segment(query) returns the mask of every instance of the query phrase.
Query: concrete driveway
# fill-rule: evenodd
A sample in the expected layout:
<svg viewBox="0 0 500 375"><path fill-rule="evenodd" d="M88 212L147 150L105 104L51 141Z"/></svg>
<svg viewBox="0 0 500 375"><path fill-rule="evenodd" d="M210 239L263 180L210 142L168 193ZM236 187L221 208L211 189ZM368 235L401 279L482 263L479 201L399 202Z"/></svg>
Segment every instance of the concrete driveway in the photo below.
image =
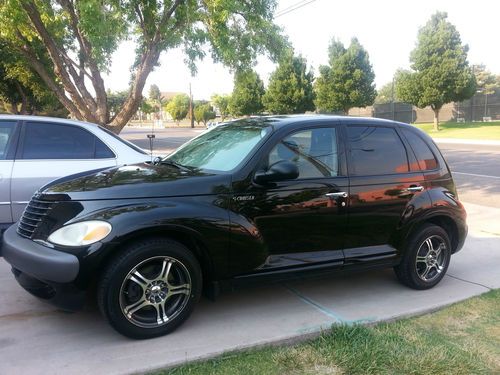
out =
<svg viewBox="0 0 500 375"><path fill-rule="evenodd" d="M148 341L134 341L123 337L113 331L101 317L94 306L80 313L70 314L60 312L30 296L16 284L6 263L0 258L0 374L122 374L142 372L179 364L191 360L210 357L228 351L266 344L295 340L316 334L336 323L375 322L423 313L500 287L500 209L468 204L470 234L463 250L453 257L448 274L438 286L429 291L413 291L399 284L391 270L327 277L278 285L254 287L225 294L215 303L203 299L192 316L180 329L168 336Z"/></svg>

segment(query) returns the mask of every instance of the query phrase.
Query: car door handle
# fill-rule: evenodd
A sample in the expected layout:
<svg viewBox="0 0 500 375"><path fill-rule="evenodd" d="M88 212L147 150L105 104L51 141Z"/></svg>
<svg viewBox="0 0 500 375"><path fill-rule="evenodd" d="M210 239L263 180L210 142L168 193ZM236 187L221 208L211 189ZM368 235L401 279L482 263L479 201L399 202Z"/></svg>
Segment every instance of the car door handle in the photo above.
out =
<svg viewBox="0 0 500 375"><path fill-rule="evenodd" d="M416 192L420 192L424 190L424 187L422 186L411 186L406 189L408 192L412 192L412 193Z"/></svg>
<svg viewBox="0 0 500 375"><path fill-rule="evenodd" d="M349 195L345 192L333 192L331 193L326 193L325 196L328 196L326 197L334 199L341 198L347 198L348 196Z"/></svg>

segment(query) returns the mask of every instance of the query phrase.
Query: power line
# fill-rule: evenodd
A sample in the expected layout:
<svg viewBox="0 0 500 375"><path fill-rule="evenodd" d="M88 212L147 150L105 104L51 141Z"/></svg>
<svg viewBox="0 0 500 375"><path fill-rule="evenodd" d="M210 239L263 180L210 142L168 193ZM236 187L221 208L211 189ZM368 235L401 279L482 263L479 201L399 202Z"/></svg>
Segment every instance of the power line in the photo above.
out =
<svg viewBox="0 0 500 375"><path fill-rule="evenodd" d="M288 6L283 9L279 9L276 14L276 15L280 15L278 14L285 12L298 5L306 2L310 0L302 0L294 4Z"/></svg>
<svg viewBox="0 0 500 375"><path fill-rule="evenodd" d="M280 11L276 14L274 18L277 18L292 12L301 8L317 0L302 0Z"/></svg>
<svg viewBox="0 0 500 375"><path fill-rule="evenodd" d="M278 12L274 17L275 19L282 16L292 12L299 9L316 1L317 0L304 0L306 1L301 1Z"/></svg>

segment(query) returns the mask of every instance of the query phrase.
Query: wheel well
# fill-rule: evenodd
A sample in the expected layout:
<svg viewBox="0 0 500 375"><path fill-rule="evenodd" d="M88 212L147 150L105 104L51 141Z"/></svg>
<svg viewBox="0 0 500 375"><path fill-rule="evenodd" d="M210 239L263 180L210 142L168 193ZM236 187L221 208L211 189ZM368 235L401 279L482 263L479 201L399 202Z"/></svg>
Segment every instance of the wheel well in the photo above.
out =
<svg viewBox="0 0 500 375"><path fill-rule="evenodd" d="M177 241L187 247L194 254L200 265L203 277L204 283L212 281L213 271L211 259L205 246L202 242L190 235L181 231L171 230L167 230L160 228L152 228L150 229L131 233L121 239L120 244L126 243L128 245L146 238L155 237L159 237L168 238ZM120 251L120 245L117 245L100 260L97 275L101 274L103 270L114 256Z"/></svg>
<svg viewBox="0 0 500 375"><path fill-rule="evenodd" d="M444 229L447 233L449 237L451 243L452 249L452 253L454 253L458 246L458 229L456 224L452 219L447 216L437 216L429 218L424 222L431 223L435 225L439 226Z"/></svg>

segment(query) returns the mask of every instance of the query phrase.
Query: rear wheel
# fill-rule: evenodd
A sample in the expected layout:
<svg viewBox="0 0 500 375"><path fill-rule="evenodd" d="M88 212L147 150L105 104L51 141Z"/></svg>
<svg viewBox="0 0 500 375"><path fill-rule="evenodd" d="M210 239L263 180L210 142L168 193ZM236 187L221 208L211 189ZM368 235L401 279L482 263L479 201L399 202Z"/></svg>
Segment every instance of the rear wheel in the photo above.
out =
<svg viewBox="0 0 500 375"><path fill-rule="evenodd" d="M101 311L115 329L122 334L132 338L144 339L164 335L174 330L188 318L200 296L202 285L202 279L200 267L194 255L184 246L178 242L167 239L157 238L139 242L124 250L122 254L113 260L103 274L99 285L98 296L99 306Z"/></svg>
<svg viewBox="0 0 500 375"><path fill-rule="evenodd" d="M451 249L449 237L446 231L442 228L438 226L430 224L425 224L420 230L410 237L407 243L403 257L400 264L394 268L396 274L399 280L404 284L412 288L421 290L431 288L438 284L444 276L448 268L451 256Z"/></svg>

